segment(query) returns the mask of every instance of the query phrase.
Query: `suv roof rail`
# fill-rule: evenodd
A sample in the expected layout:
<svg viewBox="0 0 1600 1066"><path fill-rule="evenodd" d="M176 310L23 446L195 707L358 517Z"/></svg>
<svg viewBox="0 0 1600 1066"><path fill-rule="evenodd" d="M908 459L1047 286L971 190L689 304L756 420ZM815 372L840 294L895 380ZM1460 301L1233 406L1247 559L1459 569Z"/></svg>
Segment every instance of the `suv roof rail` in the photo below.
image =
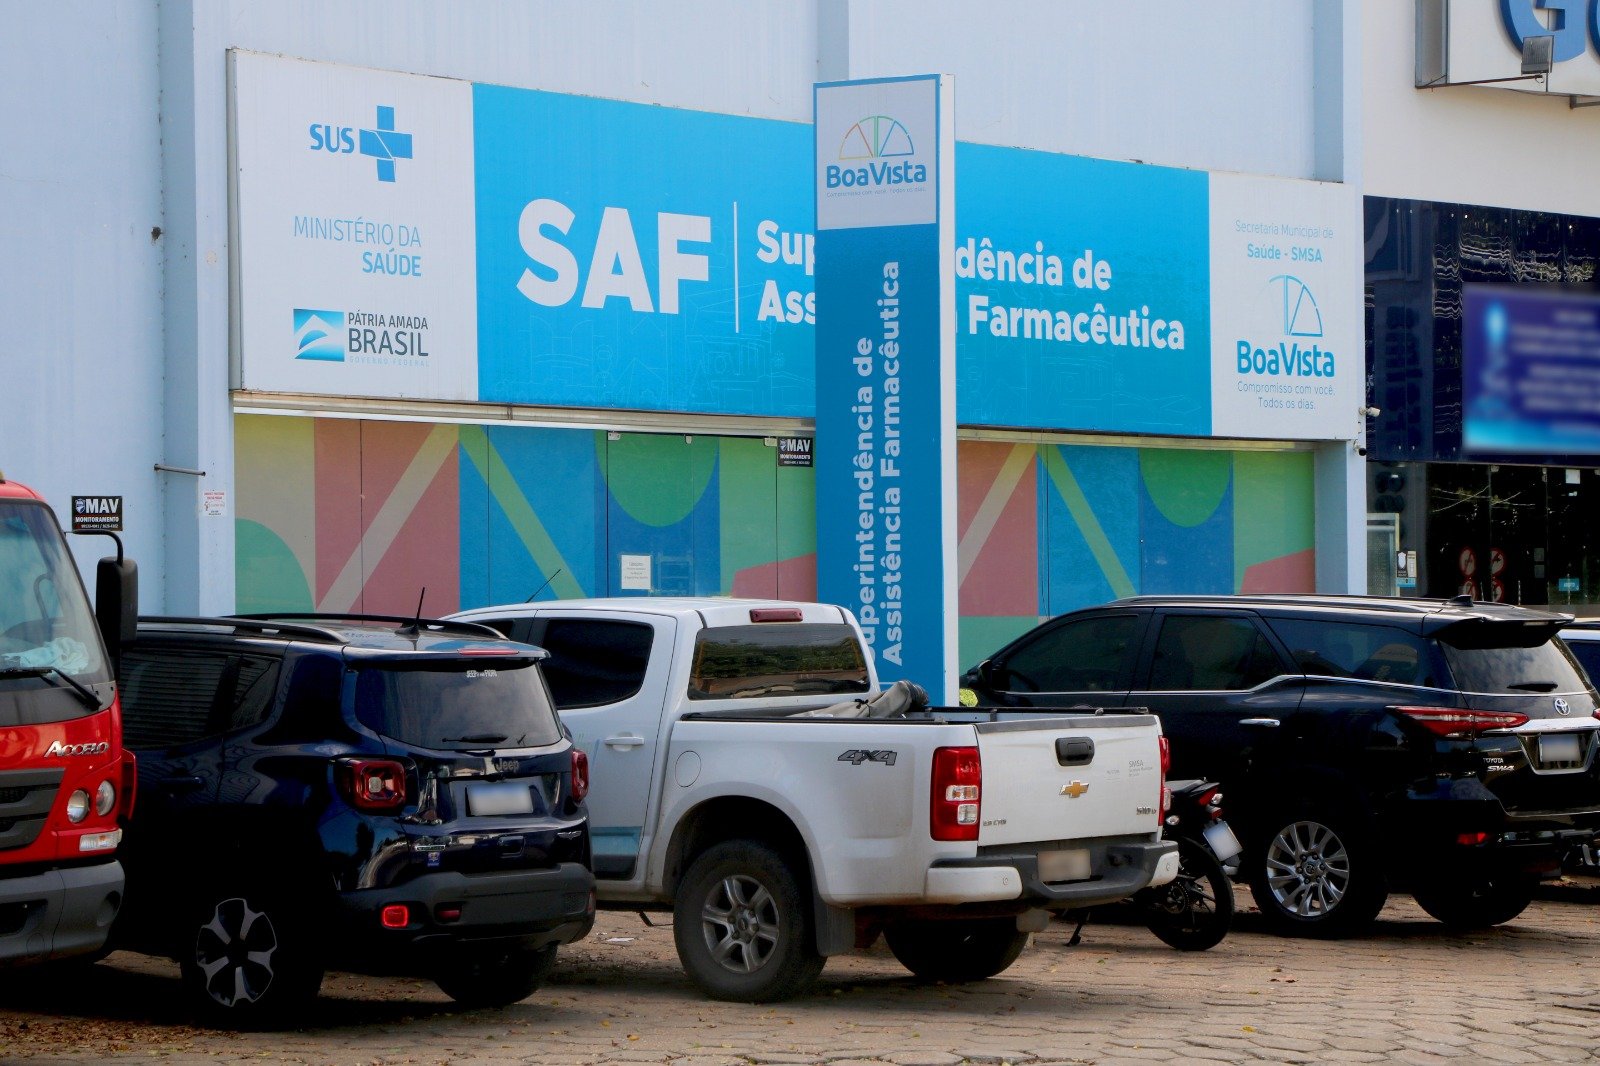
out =
<svg viewBox="0 0 1600 1066"><path fill-rule="evenodd" d="M314 640L327 643L343 644L348 642L342 634L325 627L285 622L278 622L265 618L256 618L244 616L140 616L138 620L141 625L147 623L166 625L204 626L214 628L259 633L271 633Z"/></svg>
<svg viewBox="0 0 1600 1066"><path fill-rule="evenodd" d="M484 637L500 640L508 639L503 633L489 626L475 622L365 613L265 612L228 616L232 618L260 622L269 621L283 621L292 624L304 622L370 622L395 623L400 626L417 626L423 630L445 633L454 632L465 636ZM304 627L310 629L320 628L313 625Z"/></svg>

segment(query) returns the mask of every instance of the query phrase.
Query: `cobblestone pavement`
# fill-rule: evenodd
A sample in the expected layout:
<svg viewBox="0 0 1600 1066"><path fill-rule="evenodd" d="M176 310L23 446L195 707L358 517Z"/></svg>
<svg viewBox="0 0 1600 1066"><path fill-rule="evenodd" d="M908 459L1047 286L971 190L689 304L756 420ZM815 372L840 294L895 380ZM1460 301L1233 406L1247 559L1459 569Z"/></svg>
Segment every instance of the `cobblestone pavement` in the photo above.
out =
<svg viewBox="0 0 1600 1066"><path fill-rule="evenodd" d="M1507 927L1470 935L1452 935L1401 896L1391 901L1371 936L1333 944L1279 939L1264 932L1241 891L1242 914L1229 938L1209 953L1185 954L1166 948L1139 925L1091 924L1080 947L1068 947L1071 926L1058 923L1036 938L1015 966L995 980L959 987L917 985L884 949L831 960L816 991L790 1003L759 1007L707 1001L686 980L675 959L670 928L647 925L633 913L605 912L587 942L564 949L557 977L523 1004L503 1010L460 1012L426 982L331 975L304 1030L265 1034L236 1034L193 1029L178 1003L176 968L168 962L119 953L67 988L42 989L14 980L0 989L0 1061L293 1062L355 1064L443 1063L673 1063L689 1066L822 1063L832 1064L1095 1063L1202 1061L1462 1063L1588 1060L1600 1050L1600 887L1555 892Z"/></svg>

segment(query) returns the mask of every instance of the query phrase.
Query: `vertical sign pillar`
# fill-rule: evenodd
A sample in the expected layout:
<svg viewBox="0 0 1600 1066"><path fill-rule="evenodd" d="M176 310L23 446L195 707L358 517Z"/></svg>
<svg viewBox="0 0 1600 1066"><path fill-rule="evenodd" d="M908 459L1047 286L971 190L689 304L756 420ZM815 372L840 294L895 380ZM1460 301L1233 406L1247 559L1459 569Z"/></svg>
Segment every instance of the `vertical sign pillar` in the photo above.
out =
<svg viewBox="0 0 1600 1066"><path fill-rule="evenodd" d="M951 78L927 76L819 84L815 87L816 281L817 304L815 461L819 599L849 607L860 621L884 682L907 678L924 686L936 702L956 703L957 558L955 476L954 140Z"/></svg>

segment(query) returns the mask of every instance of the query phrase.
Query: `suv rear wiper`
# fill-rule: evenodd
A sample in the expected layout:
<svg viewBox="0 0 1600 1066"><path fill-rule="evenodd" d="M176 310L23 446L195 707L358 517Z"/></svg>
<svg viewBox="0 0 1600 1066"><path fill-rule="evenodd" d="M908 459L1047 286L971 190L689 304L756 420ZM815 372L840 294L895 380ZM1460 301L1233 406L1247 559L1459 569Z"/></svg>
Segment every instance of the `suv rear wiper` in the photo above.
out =
<svg viewBox="0 0 1600 1066"><path fill-rule="evenodd" d="M1557 687L1557 683L1552 681L1535 681L1508 685L1507 688L1514 691L1547 692L1554 691Z"/></svg>
<svg viewBox="0 0 1600 1066"><path fill-rule="evenodd" d="M447 737L441 738L447 743L487 743L494 744L504 742L507 738L506 734L490 733L477 733L454 737Z"/></svg>
<svg viewBox="0 0 1600 1066"><path fill-rule="evenodd" d="M33 677L49 680L59 688L63 682L70 687L85 705L97 711L102 707L100 699L95 692L71 676L52 665L39 665L35 666L20 666L0 668L0 678Z"/></svg>

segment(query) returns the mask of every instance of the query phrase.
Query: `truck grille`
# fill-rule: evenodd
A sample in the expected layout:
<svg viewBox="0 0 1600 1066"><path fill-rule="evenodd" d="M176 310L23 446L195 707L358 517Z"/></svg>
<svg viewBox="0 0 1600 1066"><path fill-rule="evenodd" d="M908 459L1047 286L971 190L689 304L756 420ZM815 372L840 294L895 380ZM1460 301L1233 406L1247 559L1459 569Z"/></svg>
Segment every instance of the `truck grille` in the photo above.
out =
<svg viewBox="0 0 1600 1066"><path fill-rule="evenodd" d="M0 772L0 851L26 847L34 842L43 828L60 786L65 770L52 768Z"/></svg>

